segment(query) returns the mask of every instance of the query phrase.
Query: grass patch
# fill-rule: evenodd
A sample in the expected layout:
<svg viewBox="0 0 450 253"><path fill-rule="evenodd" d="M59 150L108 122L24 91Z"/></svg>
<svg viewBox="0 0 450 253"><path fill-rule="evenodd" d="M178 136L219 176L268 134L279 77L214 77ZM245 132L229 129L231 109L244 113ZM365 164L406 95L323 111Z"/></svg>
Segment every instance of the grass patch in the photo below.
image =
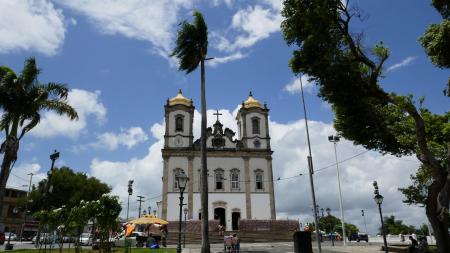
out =
<svg viewBox="0 0 450 253"><path fill-rule="evenodd" d="M172 248L151 249L145 248L132 248L130 253L176 253L176 249ZM40 250L36 249L18 249L20 250L15 250L9 251L7 252L14 253L36 253ZM100 251L98 250L86 249L85 248L81 250L81 253L100 253ZM120 253L124 253L126 252L124 248L116 248L111 252ZM54 247L51 251L47 248L46 253L59 253L59 249ZM72 249L66 249L66 248L61 251L64 253L75 253L75 249L71 248ZM42 248L41 253L43 253L44 252Z"/></svg>

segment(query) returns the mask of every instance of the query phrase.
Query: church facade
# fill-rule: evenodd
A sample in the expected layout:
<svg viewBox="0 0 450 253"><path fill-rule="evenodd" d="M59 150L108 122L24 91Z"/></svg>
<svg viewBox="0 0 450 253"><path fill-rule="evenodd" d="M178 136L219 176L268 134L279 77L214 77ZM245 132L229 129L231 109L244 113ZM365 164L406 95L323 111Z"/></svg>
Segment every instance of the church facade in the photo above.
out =
<svg viewBox="0 0 450 253"><path fill-rule="evenodd" d="M238 135L228 128L224 128L216 112L217 119L213 126L207 129L207 156L209 203L209 218L218 220L228 230L239 230L239 223L241 219L252 220L276 220L273 182L272 159L268 121L269 108L253 98L252 93L242 104L236 118L236 123L238 127ZM184 193L188 220L200 220L202 216L200 198L201 180L200 139L194 140L193 127L194 108L192 100L185 98L180 90L177 96L168 100L165 106L165 125L164 146L162 150L163 164L163 194L161 206L161 218L171 221L179 221L179 200L180 192L175 178L179 172L183 172L190 178Z"/></svg>

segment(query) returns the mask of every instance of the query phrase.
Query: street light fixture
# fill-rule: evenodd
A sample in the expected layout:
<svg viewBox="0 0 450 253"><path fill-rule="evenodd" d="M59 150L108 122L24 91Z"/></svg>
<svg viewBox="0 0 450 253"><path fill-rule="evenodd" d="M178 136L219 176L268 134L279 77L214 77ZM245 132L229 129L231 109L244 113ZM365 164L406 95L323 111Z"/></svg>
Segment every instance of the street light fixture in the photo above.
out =
<svg viewBox="0 0 450 253"><path fill-rule="evenodd" d="M183 211L182 213L183 201L184 197L183 196L184 191L186 187L187 182L189 179L183 171L180 172L180 173L176 175L175 180L177 181L179 190L180 190L180 195L179 200L180 198L179 211L179 236L178 240L177 253L181 253L182 250L181 245L181 235L182 221L182 217Z"/></svg>
<svg viewBox="0 0 450 253"><path fill-rule="evenodd" d="M187 222L186 224L187 219L188 209L186 208L184 208L184 226L183 241L183 248L185 248L186 236L186 228Z"/></svg>
<svg viewBox="0 0 450 253"><path fill-rule="evenodd" d="M378 205L380 217L381 222L382 230L384 245L385 253L388 253L388 250L386 236L384 223L382 213L381 205L383 201L384 197L383 196L379 194L379 191L377 181L374 181L373 184L374 188L375 188L374 192L375 196L374 199L377 205Z"/></svg>
<svg viewBox="0 0 450 253"><path fill-rule="evenodd" d="M330 135L329 137L328 135L328 140L334 144L335 159L336 163L337 176L338 182L339 198L340 210L341 218L341 222L343 237L343 241L344 247L346 244L346 239L345 224L343 208L342 194L340 180L339 166L338 165L337 151L336 147L338 142L340 141L340 137L338 136Z"/></svg>

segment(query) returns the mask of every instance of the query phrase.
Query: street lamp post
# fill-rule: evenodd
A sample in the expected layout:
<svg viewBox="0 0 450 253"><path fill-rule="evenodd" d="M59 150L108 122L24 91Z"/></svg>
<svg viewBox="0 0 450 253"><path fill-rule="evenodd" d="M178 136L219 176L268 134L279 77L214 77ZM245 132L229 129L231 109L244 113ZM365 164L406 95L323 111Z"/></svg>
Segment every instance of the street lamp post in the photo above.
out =
<svg viewBox="0 0 450 253"><path fill-rule="evenodd" d="M361 210L361 215L362 215L365 227L365 233L368 234L366 222L364 210Z"/></svg>
<svg viewBox="0 0 450 253"><path fill-rule="evenodd" d="M183 201L184 197L183 196L184 191L186 187L187 182L189 179L182 170L176 177L175 179L178 183L178 187L180 191L180 195L179 200L180 198L179 209L179 232L178 236L179 236L178 240L177 253L181 253L182 250L181 245L181 237L182 221L182 217L183 211L182 213Z"/></svg>
<svg viewBox="0 0 450 253"><path fill-rule="evenodd" d="M379 191L377 181L375 181L374 180L373 185L375 189L374 192L375 195L374 199L377 205L378 205L380 217L381 222L382 230L384 245L385 253L388 253L388 250L386 238L385 229L382 213L381 205L383 201L383 196L379 194Z"/></svg>
<svg viewBox="0 0 450 253"><path fill-rule="evenodd" d="M126 222L128 227L129 215L129 204L130 196L132 195L133 191L132 185L133 185L134 180L129 180L128 183L128 191L127 208L127 213ZM125 240L125 247L131 251L131 241L129 245L128 246L128 241L126 237Z"/></svg>
<svg viewBox="0 0 450 253"><path fill-rule="evenodd" d="M346 244L346 239L345 224L343 208L342 194L340 180L339 166L338 165L337 151L336 147L338 142L340 141L340 137L338 136L330 135L332 136L328 136L328 140L334 144L334 148L336 165L337 174L338 182L339 198L340 210L341 218L341 222L343 237L343 241L344 247Z"/></svg>
<svg viewBox="0 0 450 253"><path fill-rule="evenodd" d="M186 224L187 218L188 209L186 208L184 208L184 226L183 241L183 248L185 248L186 236L186 228L187 222Z"/></svg>

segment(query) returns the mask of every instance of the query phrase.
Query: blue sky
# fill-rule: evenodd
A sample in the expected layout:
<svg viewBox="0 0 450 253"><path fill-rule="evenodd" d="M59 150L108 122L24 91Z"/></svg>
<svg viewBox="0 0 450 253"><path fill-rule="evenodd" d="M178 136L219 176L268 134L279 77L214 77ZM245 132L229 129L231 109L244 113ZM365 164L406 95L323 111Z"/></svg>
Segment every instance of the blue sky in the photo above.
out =
<svg viewBox="0 0 450 253"><path fill-rule="evenodd" d="M111 1L63 0L0 1L0 64L9 66L20 72L26 57L34 56L42 69L41 82L55 81L65 83L72 91L69 100L82 113L79 122L68 123L65 119L46 114L41 125L27 136L21 144L20 157L9 185L17 188L26 183L26 174L33 170L41 179L50 165L49 155L54 148L62 153L58 163L97 176L111 185L115 194L125 197L124 189L127 179L144 175L136 185L139 192L151 198L160 195L161 160L160 155L163 113L163 106L167 98L175 96L180 87L186 96L192 98L198 110L200 90L198 70L189 75L177 71L175 59L167 57L173 47L178 22L191 18L193 8L200 10L208 23L210 35L209 56L217 58L207 66L206 74L208 110L222 109L225 126L235 129L232 113L250 92L270 108L271 132L274 142L274 174L279 177L294 175L305 168L305 135L298 91L288 64L293 48L286 46L279 28L281 1L271 0L240 1L236 0L193 0ZM437 114L448 110L448 99L441 94L450 72L433 67L417 40L428 25L439 22L440 18L428 1L360 1L350 1L364 10L364 22L356 21L351 28L356 32L364 31L367 48L382 40L391 50L391 58L387 61L382 84L387 90L427 97L424 104ZM409 207L399 203L402 197L396 189L407 184L409 175L418 167L414 158L393 158L383 157L374 152L368 152L343 165L344 190L348 192L344 197L351 221L359 225L359 210L376 211L371 199L371 181L376 179L395 197L387 207L387 212L400 217L413 224L419 224L424 217L422 209ZM332 164L334 159L331 147L325 136L333 133L332 125L333 115L329 105L324 104L316 95L317 91L313 84L306 83L308 116L312 121L313 154L317 168ZM310 198L308 181L300 179L276 185L278 192L295 186L303 193L277 197L277 210L280 217L298 217L310 220ZM337 195L331 194L326 182L335 179L335 171L329 170L322 175L316 174L319 204L337 209ZM342 140L339 153L341 160L363 152L362 148ZM377 223L368 219L370 230L374 231ZM298 203L289 203L291 198L300 198ZM374 164L368 166L367 161L372 159ZM156 198L146 204L154 205Z"/></svg>

